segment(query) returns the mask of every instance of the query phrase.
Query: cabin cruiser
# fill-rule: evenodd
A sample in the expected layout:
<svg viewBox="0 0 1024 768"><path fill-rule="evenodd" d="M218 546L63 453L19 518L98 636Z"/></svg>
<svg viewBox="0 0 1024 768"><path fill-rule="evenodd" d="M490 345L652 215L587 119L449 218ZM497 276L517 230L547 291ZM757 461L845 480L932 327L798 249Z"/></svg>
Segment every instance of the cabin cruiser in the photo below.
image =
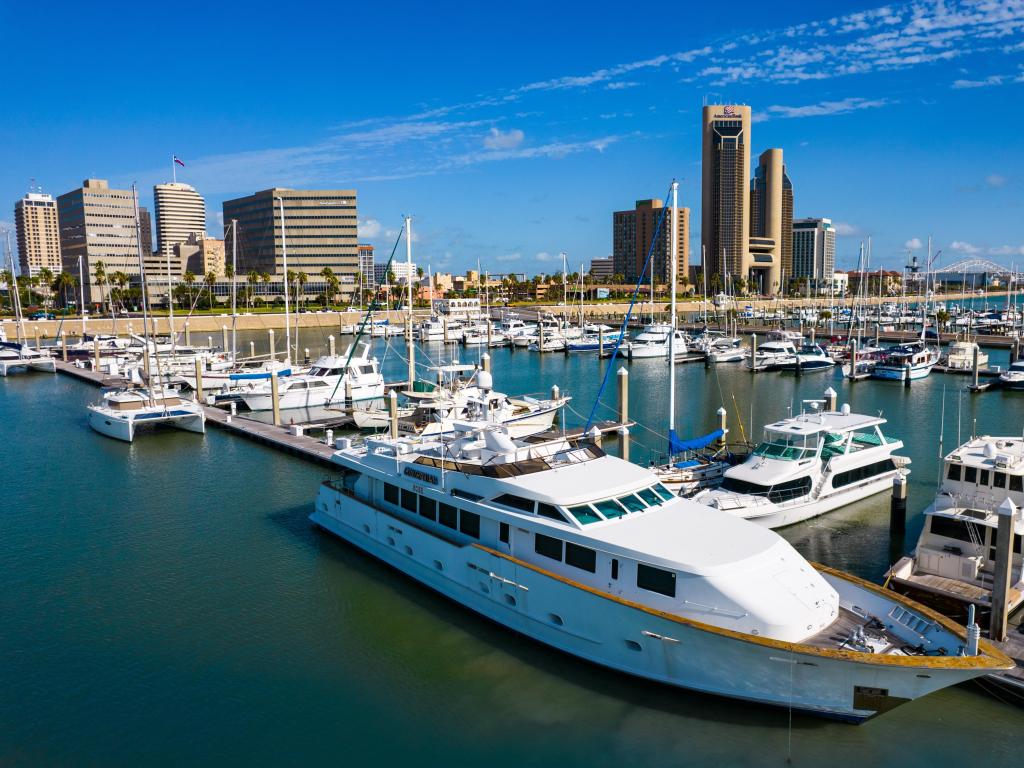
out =
<svg viewBox="0 0 1024 768"><path fill-rule="evenodd" d="M97 334L93 335L86 335L78 342L72 343L61 347L61 355L66 354L69 361L94 358L98 347L100 357L113 357L123 355L129 351L131 340L111 334Z"/></svg>
<svg viewBox="0 0 1024 768"><path fill-rule="evenodd" d="M605 326L596 331L588 331L580 338L568 341L566 349L570 352L586 352L599 351L604 348L609 350L616 345L622 337L622 331L614 330Z"/></svg>
<svg viewBox="0 0 1024 768"><path fill-rule="evenodd" d="M202 406L194 401L183 398L179 391L163 387L105 390L100 403L87 405L89 426L103 435L132 443L139 427L166 424L184 430L203 434L205 430L205 412Z"/></svg>
<svg viewBox="0 0 1024 768"><path fill-rule="evenodd" d="M609 455L592 443L553 439L514 440L502 426L465 421L451 438L369 438L359 444L341 437L332 458L339 475L320 484L311 522L479 615L558 650L611 669L677 687L859 722L945 687L1012 666L1010 658L947 619L896 594L830 568L812 565L776 533L672 495L650 471Z"/></svg>
<svg viewBox="0 0 1024 768"><path fill-rule="evenodd" d="M778 369L785 371L794 371L798 369L802 372L810 372L828 370L834 367L835 363L832 357L828 355L822 347L816 344L803 344L791 358L781 361L778 365Z"/></svg>
<svg viewBox="0 0 1024 768"><path fill-rule="evenodd" d="M839 410L823 410L823 406L835 397L830 390L825 401L804 401L804 410L800 415L769 424L764 429L764 438L744 463L728 469L720 487L697 495L695 501L770 528L776 528L800 522L889 489L895 476L908 471L909 459L893 455L904 446L902 441L883 434L884 418L852 413L847 404Z"/></svg>
<svg viewBox="0 0 1024 768"><path fill-rule="evenodd" d="M369 356L370 343L360 342L358 354L351 347L341 356L322 356L315 361L306 374L292 375L278 384L279 409L316 407L341 402L354 402L382 398L385 392L384 382L377 359ZM272 394L273 382L265 381L249 389L239 392L239 398L251 411L264 411L273 409Z"/></svg>
<svg viewBox="0 0 1024 768"><path fill-rule="evenodd" d="M668 358L670 337L673 333L673 327L669 324L654 323L648 325L631 341L625 344L625 352L628 359L659 358ZM684 356L688 353L687 338L683 331L676 329L674 335L673 350L676 357Z"/></svg>
<svg viewBox="0 0 1024 768"><path fill-rule="evenodd" d="M236 390L249 388L268 381L274 374L280 379L296 374L309 372L306 368L299 369L287 361L269 359L241 361L238 365L221 370L202 370L202 386L204 391L217 391L224 395L237 394ZM170 377L173 381L183 383L195 391L199 384L193 367L191 371L186 368Z"/></svg>
<svg viewBox="0 0 1024 768"><path fill-rule="evenodd" d="M420 341L427 342L446 341L450 342L461 341L463 334L463 330L460 323L453 321L447 321L447 336L446 332L446 319L432 317L420 323L417 334Z"/></svg>
<svg viewBox="0 0 1024 768"><path fill-rule="evenodd" d="M980 369L988 366L989 357L976 342L956 340L950 343L944 362L946 368L956 371L973 371L975 350L977 350L977 362Z"/></svg>
<svg viewBox="0 0 1024 768"><path fill-rule="evenodd" d="M920 379L928 376L938 361L939 357L938 350L927 346L923 340L899 345L888 350L878 359L871 372L872 377L880 379L903 381Z"/></svg>
<svg viewBox="0 0 1024 768"><path fill-rule="evenodd" d="M1019 360L1010 364L1009 368L998 376L1001 388L1009 390L1024 390L1024 360Z"/></svg>
<svg viewBox="0 0 1024 768"><path fill-rule="evenodd" d="M540 399L529 396L512 397L493 390L493 381L490 372L478 371L474 383L443 389L430 396L413 399L412 405L399 409L395 415L398 434L407 435L434 436L453 432L457 423L468 420L503 425L514 438L527 437L548 431L552 428L557 412L572 398L566 397ZM390 412L382 408L357 409L353 413L354 421L360 429L387 429L390 425Z"/></svg>
<svg viewBox="0 0 1024 768"><path fill-rule="evenodd" d="M783 364L793 362L798 350L792 341L784 340L774 340L761 343L752 354L746 364L746 368L758 371L767 371L778 370Z"/></svg>
<svg viewBox="0 0 1024 768"><path fill-rule="evenodd" d="M933 503L924 511L925 523L913 553L901 559L891 568L887 584L890 588L954 617L965 617L968 605L974 605L985 615L991 610L999 509L1008 500L1017 507L1024 505L1024 439L1018 437L974 437L944 457L941 485ZM1022 556L1020 543L1024 526L1018 514L1014 526L1009 611L1024 604L1024 584L1021 577Z"/></svg>
<svg viewBox="0 0 1024 768"><path fill-rule="evenodd" d="M493 328L489 331L485 328L481 329L466 330L463 335L462 341L465 346L472 346L501 347L509 345L510 340L507 336Z"/></svg>

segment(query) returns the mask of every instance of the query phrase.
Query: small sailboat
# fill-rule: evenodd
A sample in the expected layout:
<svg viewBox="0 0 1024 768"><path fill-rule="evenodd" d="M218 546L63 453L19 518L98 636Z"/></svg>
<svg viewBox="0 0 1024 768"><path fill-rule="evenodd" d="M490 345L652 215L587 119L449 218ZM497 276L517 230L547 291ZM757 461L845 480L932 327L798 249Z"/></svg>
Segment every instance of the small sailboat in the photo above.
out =
<svg viewBox="0 0 1024 768"><path fill-rule="evenodd" d="M34 349L28 345L24 327L24 320L21 308L19 291L14 278L15 272L10 240L10 233L6 231L6 246L11 278L14 283L10 290L11 302L15 312L17 335L17 342L9 342L5 332L0 329L0 376L7 376L11 371L24 370L38 370L48 372L56 372L55 360L46 352Z"/></svg>

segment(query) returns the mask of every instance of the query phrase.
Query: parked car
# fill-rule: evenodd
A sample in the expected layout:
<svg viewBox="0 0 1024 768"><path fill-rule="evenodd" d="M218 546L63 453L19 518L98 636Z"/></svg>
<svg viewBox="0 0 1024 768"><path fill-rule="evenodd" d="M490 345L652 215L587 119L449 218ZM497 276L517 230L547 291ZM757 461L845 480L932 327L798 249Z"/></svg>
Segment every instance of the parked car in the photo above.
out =
<svg viewBox="0 0 1024 768"><path fill-rule="evenodd" d="M41 310L33 313L29 316L29 320L55 320L55 314L45 311Z"/></svg>

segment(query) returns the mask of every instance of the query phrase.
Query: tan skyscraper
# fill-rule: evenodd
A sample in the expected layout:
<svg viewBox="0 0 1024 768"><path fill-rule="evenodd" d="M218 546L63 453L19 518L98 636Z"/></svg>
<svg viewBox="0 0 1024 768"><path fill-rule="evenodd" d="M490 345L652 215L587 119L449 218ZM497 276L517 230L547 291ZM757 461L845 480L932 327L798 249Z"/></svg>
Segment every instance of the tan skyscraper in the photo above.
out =
<svg viewBox="0 0 1024 768"><path fill-rule="evenodd" d="M43 269L48 269L56 275L62 270L59 222L56 202L51 195L31 191L15 204L15 222L19 259L20 273L35 277Z"/></svg>
<svg viewBox="0 0 1024 768"><path fill-rule="evenodd" d="M792 236L793 228L793 189L783 159L783 150L775 148L767 150L761 154L751 183L750 196L750 225L749 246L754 268L748 278L754 281L749 290L764 294L775 293L786 288L782 284L794 276Z"/></svg>
<svg viewBox="0 0 1024 768"><path fill-rule="evenodd" d="M623 275L627 283L636 282L643 270L659 220L664 210L664 202L659 199L637 200L633 210L613 212L613 243L612 266L614 273ZM671 222L667 215L662 224L652 258L653 273L657 282L669 281ZM679 220L678 234L679 240L679 278L688 276L689 250L689 208L679 206L677 213ZM650 272L644 276L649 280Z"/></svg>
<svg viewBox="0 0 1024 768"><path fill-rule="evenodd" d="M702 218L701 235L707 263L705 268L709 282L714 275L746 278L749 271L757 265L749 252L749 160L751 128L751 111L748 105L714 105L704 107L702 125Z"/></svg>
<svg viewBox="0 0 1024 768"><path fill-rule="evenodd" d="M59 196L57 200L63 268L77 276L79 254L84 260L86 302L99 301L102 293L95 281L95 264L102 261L107 276L120 271L135 279L139 276L138 244L133 196L130 190L110 189L107 181L100 179L86 179L82 187Z"/></svg>
<svg viewBox="0 0 1024 768"><path fill-rule="evenodd" d="M154 276L162 274L166 277L168 256L170 258L172 279L180 276L184 270L184 263L177 257L175 247L186 242L194 235L199 239L205 238L206 230L206 220L205 201L192 186L182 183L167 183L154 185L154 195L157 236L157 252L153 258L153 263L146 265L147 273Z"/></svg>

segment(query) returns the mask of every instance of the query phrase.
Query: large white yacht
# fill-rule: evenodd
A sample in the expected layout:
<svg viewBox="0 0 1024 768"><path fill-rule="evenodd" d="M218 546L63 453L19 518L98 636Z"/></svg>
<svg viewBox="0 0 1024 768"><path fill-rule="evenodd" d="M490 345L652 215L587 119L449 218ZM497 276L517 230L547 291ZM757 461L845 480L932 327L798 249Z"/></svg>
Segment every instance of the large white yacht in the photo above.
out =
<svg viewBox="0 0 1024 768"><path fill-rule="evenodd" d="M478 614L554 648L618 671L680 687L859 722L937 690L1013 664L1005 655L949 620L894 593L829 568L811 565L776 533L674 496L647 470L603 453L597 446L558 438L548 441L513 441L501 426L464 423L456 439L368 439L360 445L341 439L333 457L341 476L321 484L311 521Z"/></svg>
<svg viewBox="0 0 1024 768"><path fill-rule="evenodd" d="M328 355L318 358L307 373L300 375L292 375L278 383L279 408L284 409L317 407L345 401L351 397L352 402L378 399L385 395L384 380L379 368L377 359L369 355L369 343L359 343L359 353L353 353L350 347L346 354L333 356ZM262 381L250 388L240 390L239 397L251 411L264 411L272 409L272 382Z"/></svg>
<svg viewBox="0 0 1024 768"><path fill-rule="evenodd" d="M657 358L667 359L669 354L669 343L673 330L672 325L656 323L649 325L631 341L625 343L625 352L628 359ZM673 350L676 357L685 356L688 352L687 336L682 330L674 330Z"/></svg>
<svg viewBox="0 0 1024 768"><path fill-rule="evenodd" d="M804 401L805 409L800 415L769 424L764 429L764 439L745 462L727 470L720 488L701 492L693 498L697 502L753 521L768 528L776 528L796 523L830 511L888 489L897 473L905 472L910 459L893 455L904 446L902 441L883 434L884 418L852 413L847 404L839 410L822 410L823 401Z"/></svg>
<svg viewBox="0 0 1024 768"><path fill-rule="evenodd" d="M1017 507L1024 505L1024 440L1020 437L984 437L973 438L950 453L944 458L942 482L935 500L924 512L925 524L913 553L903 558L891 568L888 586L954 616L963 616L969 604L975 604L983 614L990 612L999 506L1009 498ZM1021 577L1022 556L1020 543L1024 525L1018 521L1012 555L1010 611L1024 603L1024 584Z"/></svg>

